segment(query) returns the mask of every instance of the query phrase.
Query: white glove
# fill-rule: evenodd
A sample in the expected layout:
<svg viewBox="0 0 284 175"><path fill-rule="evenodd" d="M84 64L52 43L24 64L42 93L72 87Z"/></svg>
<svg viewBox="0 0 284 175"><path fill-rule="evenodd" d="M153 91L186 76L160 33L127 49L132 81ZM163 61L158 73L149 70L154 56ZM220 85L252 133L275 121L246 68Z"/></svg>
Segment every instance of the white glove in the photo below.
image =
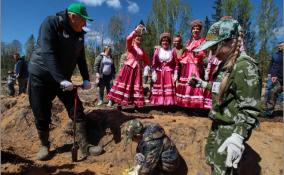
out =
<svg viewBox="0 0 284 175"><path fill-rule="evenodd" d="M157 74L155 70L153 70L152 75L152 81L155 83L157 80Z"/></svg>
<svg viewBox="0 0 284 175"><path fill-rule="evenodd" d="M177 82L176 81L178 77L178 73L176 69L174 72L173 78L173 82Z"/></svg>
<svg viewBox="0 0 284 175"><path fill-rule="evenodd" d="M135 161L137 165L142 165L143 164L145 160L145 156L141 153L137 153L135 156Z"/></svg>
<svg viewBox="0 0 284 175"><path fill-rule="evenodd" d="M139 170L141 166L142 165L135 165L137 166L133 167L133 170L128 172L128 175L138 175Z"/></svg>
<svg viewBox="0 0 284 175"><path fill-rule="evenodd" d="M208 83L207 82L202 80L203 79L197 78L199 77L191 76L193 77L189 77L188 82L189 85L193 87L199 87L206 88Z"/></svg>
<svg viewBox="0 0 284 175"><path fill-rule="evenodd" d="M143 75L145 77L149 75L150 67L149 66L145 66L144 68Z"/></svg>
<svg viewBox="0 0 284 175"><path fill-rule="evenodd" d="M72 91L73 90L73 86L72 82L65 80L64 80L60 82L60 85L64 92L65 91Z"/></svg>
<svg viewBox="0 0 284 175"><path fill-rule="evenodd" d="M224 143L217 149L218 153L222 153L223 152L227 149L227 156L226 161L225 163L227 167L232 167L237 168L239 162L242 156L243 152L245 148L243 142L244 138L238 134L234 133L224 141Z"/></svg>
<svg viewBox="0 0 284 175"><path fill-rule="evenodd" d="M209 70L206 69L205 72L205 76L204 77L205 81L208 81L209 79Z"/></svg>
<svg viewBox="0 0 284 175"><path fill-rule="evenodd" d="M83 83L82 87L83 85L83 89L85 89L86 90L91 88L91 84L89 80L84 80Z"/></svg>

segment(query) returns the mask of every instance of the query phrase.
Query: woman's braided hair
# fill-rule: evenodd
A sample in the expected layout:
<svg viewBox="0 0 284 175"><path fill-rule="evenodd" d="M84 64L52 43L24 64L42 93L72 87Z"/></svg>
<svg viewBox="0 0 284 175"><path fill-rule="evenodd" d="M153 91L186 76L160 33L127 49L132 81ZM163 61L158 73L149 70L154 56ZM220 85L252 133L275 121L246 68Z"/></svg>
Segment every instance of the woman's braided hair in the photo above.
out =
<svg viewBox="0 0 284 175"><path fill-rule="evenodd" d="M238 35L239 36L235 39L231 39L224 41L219 44L218 45L217 51L221 49L220 48L227 44L228 44L229 41L233 40L232 47L231 51L229 52L228 57L224 60L224 64L223 69L225 70L225 74L223 76L222 80L220 84L218 96L217 95L218 104L221 104L222 102L222 97L224 94L225 89L228 82L228 79L240 54L241 52L241 48L243 45L243 34L242 30L239 30Z"/></svg>

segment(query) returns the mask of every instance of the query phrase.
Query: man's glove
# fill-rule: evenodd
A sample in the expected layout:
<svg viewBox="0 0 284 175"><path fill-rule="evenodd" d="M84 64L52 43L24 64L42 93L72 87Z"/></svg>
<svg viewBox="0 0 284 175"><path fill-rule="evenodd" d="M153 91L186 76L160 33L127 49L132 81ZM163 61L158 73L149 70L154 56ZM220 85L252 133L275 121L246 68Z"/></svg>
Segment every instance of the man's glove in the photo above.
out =
<svg viewBox="0 0 284 175"><path fill-rule="evenodd" d="M86 90L91 88L91 84L89 80L84 80L83 83L82 87L83 85L83 89L85 89Z"/></svg>
<svg viewBox="0 0 284 175"><path fill-rule="evenodd" d="M199 87L206 88L208 83L207 82L202 80L203 79L201 79L197 77L193 76L189 78L187 83L191 86L194 87Z"/></svg>
<svg viewBox="0 0 284 175"><path fill-rule="evenodd" d="M174 72L173 78L173 82L177 82L176 81L178 77L178 73L176 69Z"/></svg>
<svg viewBox="0 0 284 175"><path fill-rule="evenodd" d="M152 75L152 81L155 83L157 80L157 74L155 70L153 70Z"/></svg>
<svg viewBox="0 0 284 175"><path fill-rule="evenodd" d="M226 161L225 163L227 167L232 167L237 168L239 162L242 156L243 152L245 148L243 142L244 138L238 134L234 133L229 137L228 137L224 142L219 148L219 149L217 150L219 154L220 153L224 152L227 148L227 156Z"/></svg>
<svg viewBox="0 0 284 175"><path fill-rule="evenodd" d="M64 92L65 91L72 91L73 90L73 86L72 82L65 80L64 80L60 82L60 85Z"/></svg>
<svg viewBox="0 0 284 175"><path fill-rule="evenodd" d="M150 67L149 66L145 66L144 68L143 75L145 77L149 75Z"/></svg>
<svg viewBox="0 0 284 175"><path fill-rule="evenodd" d="M145 160L145 156L141 153L137 153L135 156L135 161L137 165L142 165L143 164Z"/></svg>

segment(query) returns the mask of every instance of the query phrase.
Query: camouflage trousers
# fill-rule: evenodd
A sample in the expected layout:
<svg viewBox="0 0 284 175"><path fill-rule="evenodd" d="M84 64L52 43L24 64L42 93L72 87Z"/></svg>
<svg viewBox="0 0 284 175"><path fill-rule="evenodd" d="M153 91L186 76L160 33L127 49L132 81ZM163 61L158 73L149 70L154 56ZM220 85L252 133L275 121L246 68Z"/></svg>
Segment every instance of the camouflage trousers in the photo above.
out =
<svg viewBox="0 0 284 175"><path fill-rule="evenodd" d="M205 148L205 155L207 163L211 166L212 170L212 175L231 175L236 174L236 170L232 168L227 168L225 165L226 157L227 155L223 153L223 154L218 153L217 150L226 139L231 136L232 132L233 134L234 126L232 125L225 125L217 124L213 122L211 129L208 136L207 141Z"/></svg>

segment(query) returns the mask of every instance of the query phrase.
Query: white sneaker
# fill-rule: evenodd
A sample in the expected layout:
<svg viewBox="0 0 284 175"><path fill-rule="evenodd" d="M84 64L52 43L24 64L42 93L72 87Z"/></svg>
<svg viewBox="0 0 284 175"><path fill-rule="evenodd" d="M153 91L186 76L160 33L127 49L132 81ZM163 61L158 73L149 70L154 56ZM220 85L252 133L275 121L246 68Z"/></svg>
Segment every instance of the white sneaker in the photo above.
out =
<svg viewBox="0 0 284 175"><path fill-rule="evenodd" d="M111 100L110 99L107 105L108 107L112 107L113 104Z"/></svg>
<svg viewBox="0 0 284 175"><path fill-rule="evenodd" d="M103 104L103 101L102 100L98 100L100 101L96 104L99 106Z"/></svg>

